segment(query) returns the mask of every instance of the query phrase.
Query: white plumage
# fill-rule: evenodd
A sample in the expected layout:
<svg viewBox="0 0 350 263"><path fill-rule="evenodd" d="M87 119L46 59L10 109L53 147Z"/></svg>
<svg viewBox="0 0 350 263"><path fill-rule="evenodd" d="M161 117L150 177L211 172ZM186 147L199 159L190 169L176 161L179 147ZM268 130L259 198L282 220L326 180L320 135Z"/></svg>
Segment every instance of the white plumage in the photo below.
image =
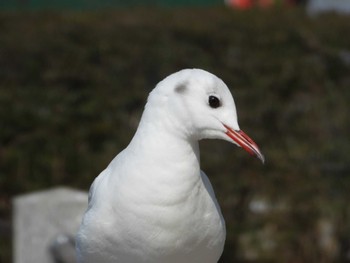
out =
<svg viewBox="0 0 350 263"><path fill-rule="evenodd" d="M173 74L162 80L150 94L137 131L127 148L117 155L109 165L95 180L90 190L89 205L77 236L77 249L79 262L85 263L214 263L218 261L222 253L225 240L225 223L208 177L200 169L200 159L198 141L205 138L212 139L222 139L235 143L263 161L263 157L255 143L239 129L234 101L229 90L222 80L210 73L199 69L186 69Z"/></svg>

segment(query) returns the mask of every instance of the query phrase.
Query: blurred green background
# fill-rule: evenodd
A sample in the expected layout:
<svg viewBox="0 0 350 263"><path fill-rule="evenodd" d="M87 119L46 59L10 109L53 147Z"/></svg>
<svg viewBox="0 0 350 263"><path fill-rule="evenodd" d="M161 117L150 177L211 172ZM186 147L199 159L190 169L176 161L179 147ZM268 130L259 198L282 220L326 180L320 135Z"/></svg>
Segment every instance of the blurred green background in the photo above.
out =
<svg viewBox="0 0 350 263"><path fill-rule="evenodd" d="M350 17L331 14L309 18L302 9L278 7L267 10L255 9L243 12L218 7L214 8L134 8L81 12L0 12L0 239L0 262L11 262L11 198L16 195L61 185L87 190L93 180L118 152L126 146L134 133L149 91L164 77L183 68L194 67L206 69L222 78L230 88L235 98L241 128L257 142L266 157L265 165L231 144L219 141L203 141L201 145L202 169L209 175L225 216L228 234L225 250L220 262L350 262L350 144L349 135L350 127L348 114L350 97Z"/></svg>
<svg viewBox="0 0 350 263"><path fill-rule="evenodd" d="M224 1L220 0L127 0L129 1L123 0L74 0L75 1L67 0L6 0L2 0L0 3L0 8L8 10L16 10L20 9L27 10L60 9L65 10L69 9L72 10L81 10L98 9L107 8L126 7L145 6L152 7L161 6L165 7L184 6L205 6L222 5ZM280 0L272 0L275 1L282 1Z"/></svg>

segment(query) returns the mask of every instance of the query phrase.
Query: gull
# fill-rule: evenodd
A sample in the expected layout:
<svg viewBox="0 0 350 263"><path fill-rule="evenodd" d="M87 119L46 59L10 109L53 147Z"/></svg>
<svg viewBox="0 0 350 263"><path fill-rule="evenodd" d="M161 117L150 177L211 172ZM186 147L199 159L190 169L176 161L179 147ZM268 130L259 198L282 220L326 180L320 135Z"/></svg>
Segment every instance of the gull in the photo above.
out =
<svg viewBox="0 0 350 263"><path fill-rule="evenodd" d="M264 157L255 142L239 128L234 100L227 86L221 79L206 71L199 69L185 69L168 76L158 84L150 93L136 133L127 147L115 157L107 167L94 181L90 189L88 206L76 238L78 259L79 263L217 263L223 251L226 235L225 222L209 179L200 168L199 140L204 139L222 139L241 147L249 153L264 162Z"/></svg>

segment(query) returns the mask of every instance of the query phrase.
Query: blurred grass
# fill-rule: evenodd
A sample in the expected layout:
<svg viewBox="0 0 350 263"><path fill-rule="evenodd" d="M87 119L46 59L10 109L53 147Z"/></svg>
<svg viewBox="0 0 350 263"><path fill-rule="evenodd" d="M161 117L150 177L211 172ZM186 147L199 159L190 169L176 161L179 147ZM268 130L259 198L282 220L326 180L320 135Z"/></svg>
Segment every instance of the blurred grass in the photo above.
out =
<svg viewBox="0 0 350 263"><path fill-rule="evenodd" d="M223 79L232 90L237 104L240 126L259 144L267 159L265 167L244 152L224 142L202 142L202 167L210 177L225 216L228 233L226 246L221 262L349 262L350 240L350 212L348 202L350 195L350 149L348 116L350 95L350 17L331 14L310 18L300 9L276 9L241 12L219 9L129 9L79 13L38 12L32 13L0 13L0 221L0 262L11 262L11 237L8 230L11 209L10 202L14 195L58 185L66 185L87 190L93 179L128 142L134 133L148 93L156 83L169 74L182 68L197 67L209 70ZM322 243L320 223L331 222L330 242ZM269 212L254 212L249 206L256 200L269 203Z"/></svg>

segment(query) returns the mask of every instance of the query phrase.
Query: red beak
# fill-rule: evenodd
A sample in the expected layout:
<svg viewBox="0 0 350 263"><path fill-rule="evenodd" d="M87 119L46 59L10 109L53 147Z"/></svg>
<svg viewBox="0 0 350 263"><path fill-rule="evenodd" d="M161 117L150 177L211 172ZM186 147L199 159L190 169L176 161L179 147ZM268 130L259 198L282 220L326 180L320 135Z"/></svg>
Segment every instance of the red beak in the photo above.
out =
<svg viewBox="0 0 350 263"><path fill-rule="evenodd" d="M233 140L251 155L255 156L260 159L264 164L265 160L265 159L259 148L255 142L246 134L241 130L236 131L225 125L223 126L227 129L226 134L228 136Z"/></svg>

